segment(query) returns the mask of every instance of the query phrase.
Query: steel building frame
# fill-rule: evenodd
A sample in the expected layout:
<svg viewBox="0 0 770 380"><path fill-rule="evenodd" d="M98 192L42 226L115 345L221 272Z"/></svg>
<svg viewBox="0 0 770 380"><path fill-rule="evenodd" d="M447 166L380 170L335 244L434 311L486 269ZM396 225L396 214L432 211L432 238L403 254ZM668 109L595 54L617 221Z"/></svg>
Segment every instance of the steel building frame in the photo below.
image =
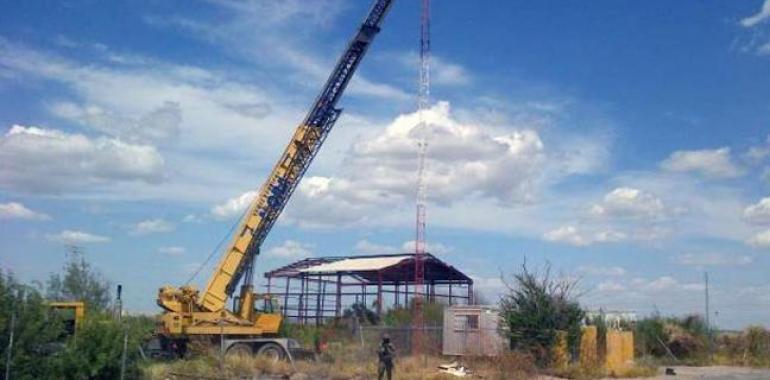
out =
<svg viewBox="0 0 770 380"><path fill-rule="evenodd" d="M415 265L414 253L386 255L341 256L310 258L298 261L265 273L267 293L278 300L284 317L301 324L314 323L319 325L333 318L341 318L344 308L356 303L362 303L376 310L377 315L381 315L388 305L398 308L409 304L414 297ZM450 305L473 303L473 280L455 268L426 252L424 259L425 284L423 297L428 303L445 302ZM326 270L333 263L353 263L354 269ZM370 262L382 258L386 265L368 267L359 265L365 261Z"/></svg>

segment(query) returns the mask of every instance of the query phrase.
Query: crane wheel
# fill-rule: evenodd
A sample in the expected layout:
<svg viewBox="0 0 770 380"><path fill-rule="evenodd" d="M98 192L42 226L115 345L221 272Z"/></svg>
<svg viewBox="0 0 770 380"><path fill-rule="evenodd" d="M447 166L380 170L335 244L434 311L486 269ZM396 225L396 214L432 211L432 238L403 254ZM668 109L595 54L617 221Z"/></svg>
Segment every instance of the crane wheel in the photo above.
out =
<svg viewBox="0 0 770 380"><path fill-rule="evenodd" d="M253 351L251 346L247 344L243 343L236 343L229 347L226 352L226 355L231 356L238 356L249 357L253 355Z"/></svg>
<svg viewBox="0 0 770 380"><path fill-rule="evenodd" d="M266 358L272 362L277 362L284 359L285 355L283 348L279 345L275 343L266 343L261 345L257 351L257 356L261 356Z"/></svg>

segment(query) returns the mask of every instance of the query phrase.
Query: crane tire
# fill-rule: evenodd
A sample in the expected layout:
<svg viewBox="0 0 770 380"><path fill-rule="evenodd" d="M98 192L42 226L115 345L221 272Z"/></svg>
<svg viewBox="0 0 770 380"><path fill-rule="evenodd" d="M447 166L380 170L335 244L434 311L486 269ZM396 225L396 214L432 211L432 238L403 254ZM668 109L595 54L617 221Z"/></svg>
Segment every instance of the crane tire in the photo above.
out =
<svg viewBox="0 0 770 380"><path fill-rule="evenodd" d="M269 342L260 346L257 352L257 356L262 356L266 358L272 362L277 362L283 360L285 357L285 353L283 348L278 344Z"/></svg>
<svg viewBox="0 0 770 380"><path fill-rule="evenodd" d="M226 355L231 356L252 356L254 352L251 346L245 343L237 343L230 346L226 351Z"/></svg>

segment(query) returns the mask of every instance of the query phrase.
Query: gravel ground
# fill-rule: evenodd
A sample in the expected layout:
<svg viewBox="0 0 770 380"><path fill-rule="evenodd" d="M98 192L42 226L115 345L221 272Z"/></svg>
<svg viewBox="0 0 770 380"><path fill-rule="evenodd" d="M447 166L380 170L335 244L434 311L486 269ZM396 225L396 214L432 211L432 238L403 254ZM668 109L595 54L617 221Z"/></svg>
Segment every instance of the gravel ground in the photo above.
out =
<svg viewBox="0 0 770 380"><path fill-rule="evenodd" d="M770 370L764 369L757 369L742 367L714 366L705 367L689 367L679 366L672 367L676 373L675 377L663 375L665 367L661 368L661 375L646 379L665 380L688 379L725 380L766 380L770 379Z"/></svg>
<svg viewBox="0 0 770 380"><path fill-rule="evenodd" d="M770 380L770 369L756 369L744 367L717 366L699 367L675 366L667 368L674 368L676 375L664 375L666 367L660 367L660 375L654 377L625 379L626 380L690 380L694 379L703 380ZM536 380L563 380L559 378L548 376L539 376ZM613 380L609 378L604 380Z"/></svg>

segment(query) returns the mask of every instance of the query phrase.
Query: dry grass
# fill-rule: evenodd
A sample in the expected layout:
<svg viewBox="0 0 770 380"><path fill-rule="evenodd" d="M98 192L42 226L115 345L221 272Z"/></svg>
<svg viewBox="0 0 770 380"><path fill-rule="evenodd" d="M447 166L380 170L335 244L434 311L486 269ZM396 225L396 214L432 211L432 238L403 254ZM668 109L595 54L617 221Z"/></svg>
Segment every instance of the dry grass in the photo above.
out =
<svg viewBox="0 0 770 380"><path fill-rule="evenodd" d="M297 361L293 366L286 362L273 363L260 357L242 356L227 356L221 364L218 356L214 350L195 359L169 362L152 363L143 368L143 378L150 380L167 380L198 379L203 380L226 379L250 379L270 375L286 378L345 380L360 380L377 378L377 358L373 349L363 349L360 344L354 344L350 342L331 343L326 351L315 362ZM472 370L477 378L495 380L510 379L514 380L534 378L538 374L532 355L516 352L510 352L496 358L466 358L460 359L461 364ZM435 380L456 379L456 377L439 372L438 368L440 364L451 362L451 358L433 356L397 357L395 361L395 378L402 380L415 380L426 379ZM609 374L601 368L588 368L577 365L571 365L559 370L553 370L548 373L561 377L575 379L595 379L609 376L618 378L654 376L658 371L655 367L647 365L637 365L619 373Z"/></svg>
<svg viewBox="0 0 770 380"><path fill-rule="evenodd" d="M199 379L204 380L225 379L256 378L264 374L286 376L291 375L294 371L290 364L283 362L274 363L261 357L233 356L226 356L221 363L218 357L206 356L194 359L152 363L142 368L142 375L145 380L166 380Z"/></svg>
<svg viewBox="0 0 770 380"><path fill-rule="evenodd" d="M273 363L261 358L238 356L225 357L224 364L220 364L218 358L210 356L195 359L170 362L153 363L143 368L143 378L150 380L179 380L198 379L203 380L226 379L251 379L266 375L288 378L294 376L301 378L339 380L360 380L377 378L377 359L346 347L347 355L333 356L327 354L316 362L297 361L294 367L284 362ZM534 378L537 373L530 356L517 353L510 353L497 358L475 358L463 360L462 364L474 371L475 377L494 380L501 379L521 380ZM450 362L450 359L431 356L397 358L394 377L405 380L453 380L457 377L439 372L437 368L439 364ZM597 379L605 377L621 378L640 377L650 377L657 374L657 369L651 366L637 365L618 373L609 374L601 368L588 368L577 365L572 365L550 373L555 376L572 379Z"/></svg>
<svg viewBox="0 0 770 380"><path fill-rule="evenodd" d="M142 373L144 378L149 380L216 379L249 379L267 375L281 376L287 378L293 375L313 379L348 380L359 380L377 378L377 361L375 356L352 345L333 347L315 362L297 361L294 366L284 362L272 363L261 358L234 356L225 357L224 362L220 364L218 357L210 355L195 359L153 363L144 367ZM519 354L509 354L499 358L489 359L470 359L462 362L483 379L529 379L535 372L531 357ZM417 356L396 358L394 377L405 380L453 380L457 377L439 372L438 366L452 360L433 356Z"/></svg>

